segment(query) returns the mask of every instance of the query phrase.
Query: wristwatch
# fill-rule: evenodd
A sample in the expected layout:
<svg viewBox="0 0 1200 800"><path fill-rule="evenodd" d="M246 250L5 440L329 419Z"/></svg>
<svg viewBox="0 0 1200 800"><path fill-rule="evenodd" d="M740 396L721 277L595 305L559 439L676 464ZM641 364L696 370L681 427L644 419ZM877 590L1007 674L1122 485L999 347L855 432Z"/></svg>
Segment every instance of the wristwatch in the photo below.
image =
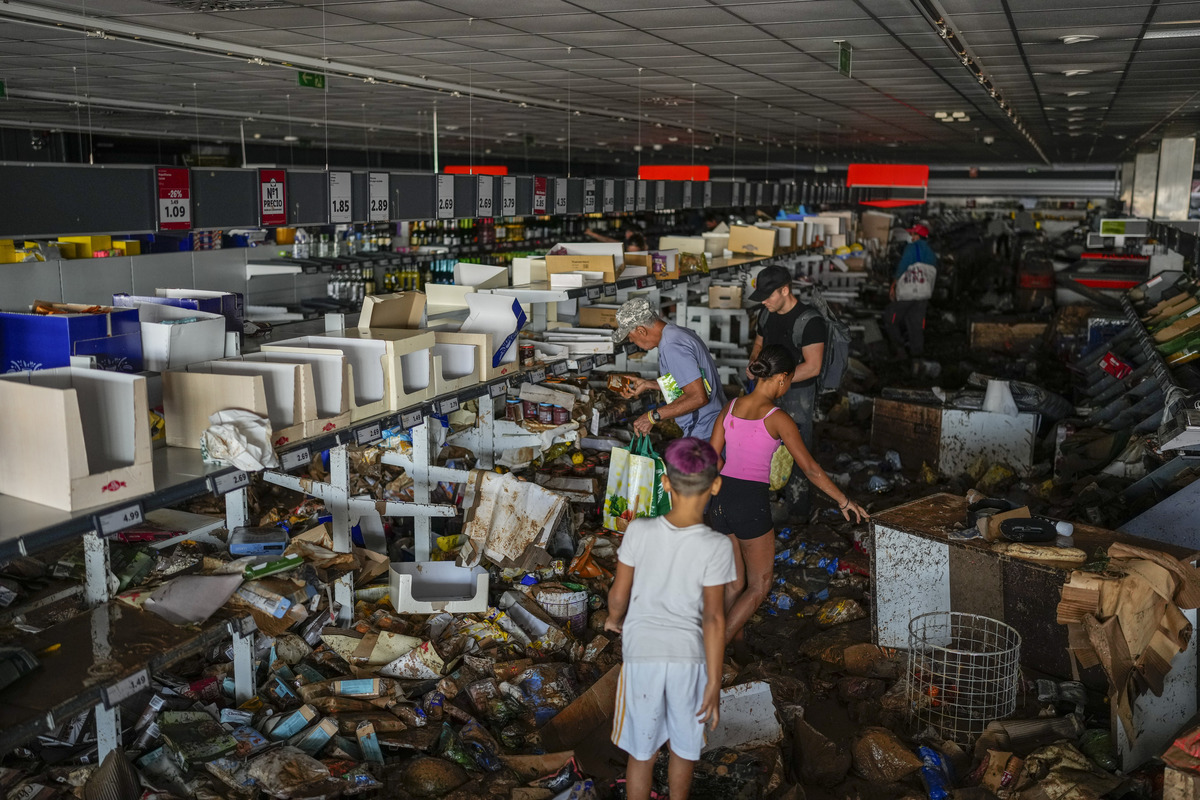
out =
<svg viewBox="0 0 1200 800"><path fill-rule="evenodd" d="M649 418L655 423L660 423L662 420L660 413L657 409L651 409L648 413Z"/></svg>

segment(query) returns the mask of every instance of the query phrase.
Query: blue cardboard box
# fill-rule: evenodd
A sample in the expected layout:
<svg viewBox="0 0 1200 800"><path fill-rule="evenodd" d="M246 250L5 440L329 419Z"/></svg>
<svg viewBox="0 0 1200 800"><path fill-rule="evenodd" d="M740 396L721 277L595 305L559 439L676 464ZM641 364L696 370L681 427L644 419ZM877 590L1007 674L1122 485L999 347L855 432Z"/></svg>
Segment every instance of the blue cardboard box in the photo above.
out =
<svg viewBox="0 0 1200 800"><path fill-rule="evenodd" d="M244 307L243 295L239 293L184 289L156 289L156 296L136 296L123 293L113 295L113 305L121 307L133 307L138 303L155 303L193 310L223 315L226 319L226 332L236 332L240 335L243 331Z"/></svg>
<svg viewBox="0 0 1200 800"><path fill-rule="evenodd" d="M135 373L143 371L143 356L139 315L135 308L98 307L75 304L56 304L38 303L43 306L50 306L65 313L47 315L30 313L0 312L0 372L50 369L70 366L70 356L94 356L99 369L118 372ZM86 309L99 309L99 313L84 313Z"/></svg>

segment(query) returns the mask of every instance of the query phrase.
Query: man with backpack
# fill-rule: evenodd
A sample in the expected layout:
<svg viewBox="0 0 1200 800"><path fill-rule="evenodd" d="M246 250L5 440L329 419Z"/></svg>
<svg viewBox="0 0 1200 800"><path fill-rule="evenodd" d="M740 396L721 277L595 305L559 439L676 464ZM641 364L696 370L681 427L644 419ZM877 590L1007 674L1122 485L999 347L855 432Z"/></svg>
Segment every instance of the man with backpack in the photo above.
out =
<svg viewBox="0 0 1200 800"><path fill-rule="evenodd" d="M936 266L937 256L927 242L930 232L927 226L918 224L908 229L911 241L906 247L895 269L889 295L892 302L884 309L883 320L885 331L900 357L910 356L919 359L923 354L926 305L932 296L937 274Z"/></svg>
<svg viewBox="0 0 1200 800"><path fill-rule="evenodd" d="M758 275L749 300L763 304L763 311L759 314L757 333L750 356L751 364L765 345L779 345L787 349L798 361L791 388L779 399L778 404L796 423L806 447L814 454L813 427L816 397L825 361L829 327L825 318L816 308L800 302L792 292L792 276L786 268L773 265L765 268ZM811 504L809 483L800 470L795 468L782 494L792 516L807 517Z"/></svg>

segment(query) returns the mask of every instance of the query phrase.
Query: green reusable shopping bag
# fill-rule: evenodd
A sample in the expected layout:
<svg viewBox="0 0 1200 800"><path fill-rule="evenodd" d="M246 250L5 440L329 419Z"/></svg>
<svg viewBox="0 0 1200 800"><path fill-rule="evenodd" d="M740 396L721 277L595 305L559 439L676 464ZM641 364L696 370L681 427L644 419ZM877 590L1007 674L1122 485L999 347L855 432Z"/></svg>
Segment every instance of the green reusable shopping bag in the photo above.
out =
<svg viewBox="0 0 1200 800"><path fill-rule="evenodd" d="M639 509L637 516L653 517L662 516L671 510L671 499L669 494L664 488L662 479L665 474L665 463L662 458L653 447L649 436L643 435L632 444L633 452L653 461L654 469L651 501L649 507L644 510Z"/></svg>

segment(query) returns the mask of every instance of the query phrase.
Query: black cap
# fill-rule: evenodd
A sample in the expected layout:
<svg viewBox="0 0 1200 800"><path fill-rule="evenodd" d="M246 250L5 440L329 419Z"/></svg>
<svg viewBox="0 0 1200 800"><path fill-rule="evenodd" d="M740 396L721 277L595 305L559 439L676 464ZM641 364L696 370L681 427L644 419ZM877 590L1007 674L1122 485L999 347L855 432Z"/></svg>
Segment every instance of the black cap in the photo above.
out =
<svg viewBox="0 0 1200 800"><path fill-rule="evenodd" d="M773 265L765 268L760 272L754 282L755 287L749 298L752 302L762 302L779 288L792 283L792 275L785 267Z"/></svg>

